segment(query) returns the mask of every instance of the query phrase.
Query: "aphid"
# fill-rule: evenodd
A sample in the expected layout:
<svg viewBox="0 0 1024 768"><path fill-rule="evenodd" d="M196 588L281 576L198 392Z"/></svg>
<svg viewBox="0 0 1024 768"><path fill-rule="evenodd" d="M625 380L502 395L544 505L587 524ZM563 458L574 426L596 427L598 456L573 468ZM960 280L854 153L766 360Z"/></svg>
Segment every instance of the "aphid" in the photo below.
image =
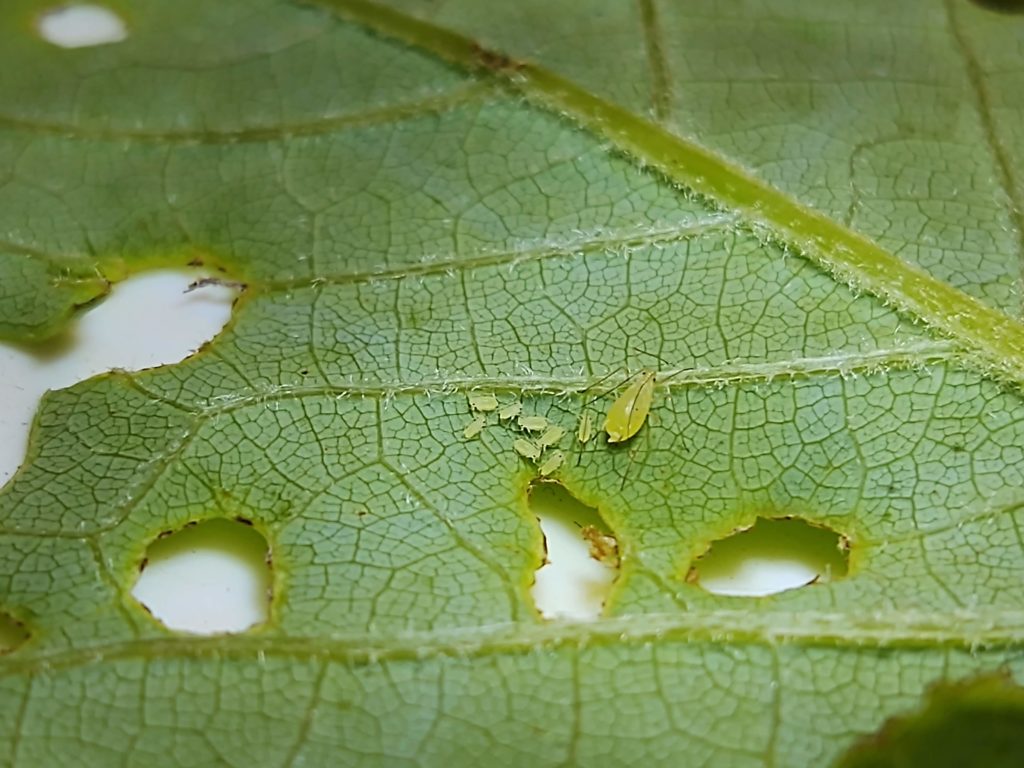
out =
<svg viewBox="0 0 1024 768"><path fill-rule="evenodd" d="M540 431L547 429L549 422L544 416L526 415L527 416L519 415L518 422L520 428L529 432Z"/></svg>
<svg viewBox="0 0 1024 768"><path fill-rule="evenodd" d="M471 410L477 412L489 412L498 409L498 402L494 394L474 394L469 396L469 405Z"/></svg>
<svg viewBox="0 0 1024 768"><path fill-rule="evenodd" d="M609 443L621 443L630 439L638 432L645 422L649 413L653 397L656 375L654 370L646 369L637 374L636 379L612 404L607 412L603 427L607 434Z"/></svg>
<svg viewBox="0 0 1024 768"><path fill-rule="evenodd" d="M498 416L499 420L508 420L518 417L522 410L522 403L517 401L503 406L498 412Z"/></svg>
<svg viewBox="0 0 1024 768"><path fill-rule="evenodd" d="M588 441L593 437L593 421L589 411L584 410L580 417L577 432L577 438L581 446L585 446ZM577 455L576 465L579 465L583 455L582 449Z"/></svg>
<svg viewBox="0 0 1024 768"><path fill-rule="evenodd" d="M542 450L555 445L559 442L566 433L565 429L559 426L551 426L537 439L537 444Z"/></svg>
<svg viewBox="0 0 1024 768"><path fill-rule="evenodd" d="M563 463L565 457L563 451L554 451L544 462L539 469L539 475L547 477L559 469Z"/></svg>
<svg viewBox="0 0 1024 768"><path fill-rule="evenodd" d="M581 527L581 534L588 544L590 557L606 565L613 567L618 567L619 563L618 543L615 537L602 531L596 527L591 525Z"/></svg>
<svg viewBox="0 0 1024 768"><path fill-rule="evenodd" d="M541 454L541 449L534 443L528 440L522 438L518 438L513 443L514 450L521 456L530 460L535 461L539 459Z"/></svg>
<svg viewBox="0 0 1024 768"><path fill-rule="evenodd" d="M482 415L478 415L466 426L463 432L463 437L468 440L477 437L482 431L486 425L486 418Z"/></svg>
<svg viewBox="0 0 1024 768"><path fill-rule="evenodd" d="M584 411L581 416L579 421L577 433L577 439L581 445L585 445L593 436L593 423L591 415L589 411Z"/></svg>

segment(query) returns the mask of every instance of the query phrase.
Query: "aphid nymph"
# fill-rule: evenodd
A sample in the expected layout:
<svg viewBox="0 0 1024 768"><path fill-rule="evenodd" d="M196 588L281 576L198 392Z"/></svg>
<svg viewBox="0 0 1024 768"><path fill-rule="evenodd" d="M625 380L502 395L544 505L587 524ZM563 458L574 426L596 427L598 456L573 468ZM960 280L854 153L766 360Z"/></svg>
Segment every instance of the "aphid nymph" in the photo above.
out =
<svg viewBox="0 0 1024 768"><path fill-rule="evenodd" d="M503 421L515 418L522 412L522 403L517 401L503 406L498 412L498 418Z"/></svg>
<svg viewBox="0 0 1024 768"><path fill-rule="evenodd" d="M534 415L520 415L518 419L518 423L521 429L530 432L537 432L547 429L549 423L546 417Z"/></svg>
<svg viewBox="0 0 1024 768"><path fill-rule="evenodd" d="M463 437L468 440L477 437L482 431L486 425L486 418L482 415L478 415L466 426L463 432Z"/></svg>
<svg viewBox="0 0 1024 768"><path fill-rule="evenodd" d="M534 443L528 440L522 438L518 438L513 443L513 449L521 456L530 460L535 461L539 459L541 454L541 449Z"/></svg>
<svg viewBox="0 0 1024 768"><path fill-rule="evenodd" d="M548 428L537 440L537 444L543 449L556 445L563 437L566 433L565 429L556 425Z"/></svg>
<svg viewBox="0 0 1024 768"><path fill-rule="evenodd" d="M539 469L539 474L545 478L559 469L563 463L565 457L563 451L554 451L544 462Z"/></svg>
<svg viewBox="0 0 1024 768"><path fill-rule="evenodd" d="M498 409L498 402L495 395L488 393L482 394L473 394L469 396L469 403L471 411L480 412L489 412Z"/></svg>

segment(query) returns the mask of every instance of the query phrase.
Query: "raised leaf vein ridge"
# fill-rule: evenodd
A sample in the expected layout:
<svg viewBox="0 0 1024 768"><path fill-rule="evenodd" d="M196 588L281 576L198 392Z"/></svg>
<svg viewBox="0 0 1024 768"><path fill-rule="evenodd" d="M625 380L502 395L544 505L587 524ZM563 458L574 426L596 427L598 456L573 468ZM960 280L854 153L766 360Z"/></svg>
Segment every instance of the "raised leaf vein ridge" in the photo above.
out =
<svg viewBox="0 0 1024 768"><path fill-rule="evenodd" d="M344 18L434 54L447 61L476 72L493 72L534 103L566 116L615 144L619 149L678 183L741 215L768 240L776 240L813 260L837 280L876 295L894 308L914 315L938 332L957 341L979 367L998 378L1019 385L1024 384L1024 324L896 256L864 236L805 205L716 154L614 104L596 96L550 70L531 63L512 60L498 52L488 51L466 36L366 0L306 0L334 11Z"/></svg>

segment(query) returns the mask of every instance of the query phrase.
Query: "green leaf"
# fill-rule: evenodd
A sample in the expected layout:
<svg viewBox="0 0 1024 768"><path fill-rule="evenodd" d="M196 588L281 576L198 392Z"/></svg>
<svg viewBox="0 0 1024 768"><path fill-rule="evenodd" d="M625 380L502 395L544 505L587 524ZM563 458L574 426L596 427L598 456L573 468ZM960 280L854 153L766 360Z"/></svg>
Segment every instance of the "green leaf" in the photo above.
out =
<svg viewBox="0 0 1024 768"><path fill-rule="evenodd" d="M14 0L0 10L0 335L32 340L56 334L74 309L126 275L152 266L204 262L249 285L227 330L185 363L132 374L115 372L45 396L25 465L0 493L0 610L30 638L0 660L0 739L10 766L443 764L825 766L893 715L918 709L929 684L1003 669L1020 678L1024 625L1021 518L1024 507L1024 328L1019 319L1023 132L1021 21L958 0L758 7L709 2L506 3L332 0L301 6L275 0L111 2L130 28L124 43L63 51L38 39L31 26L43 3ZM513 431L493 425L466 441L470 390L519 399L570 431L601 376L650 364L649 352L666 361L648 424L623 451L598 440L571 448L557 478L578 498L597 507L617 537L622 570L603 618L586 624L543 621L528 592L544 546L525 494L538 469L513 450ZM194 520L239 516L254 522L273 550L274 596L269 623L243 634L201 638L165 630L129 594L149 541ZM758 518L796 515L845 534L851 545L848 577L758 599L711 595L685 576L709 543Z"/></svg>

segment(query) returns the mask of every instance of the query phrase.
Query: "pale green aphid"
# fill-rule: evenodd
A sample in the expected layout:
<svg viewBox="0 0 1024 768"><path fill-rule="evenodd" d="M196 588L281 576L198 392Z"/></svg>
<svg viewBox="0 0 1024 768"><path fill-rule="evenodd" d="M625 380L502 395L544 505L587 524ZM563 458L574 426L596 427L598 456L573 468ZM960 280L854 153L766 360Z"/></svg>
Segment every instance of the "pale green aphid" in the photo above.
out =
<svg viewBox="0 0 1024 768"><path fill-rule="evenodd" d="M591 415L588 411L584 411L580 418L577 433L577 438L580 444L585 445L593 436L593 423Z"/></svg>
<svg viewBox="0 0 1024 768"><path fill-rule="evenodd" d="M535 461L539 459L541 454L541 449L534 443L523 438L519 438L514 441L513 446L514 450L521 456L530 460Z"/></svg>
<svg viewBox="0 0 1024 768"><path fill-rule="evenodd" d="M486 426L486 418L482 415L478 415L466 426L463 432L463 437L466 439L472 439L478 436Z"/></svg>
<svg viewBox="0 0 1024 768"><path fill-rule="evenodd" d="M607 434L609 443L622 443L633 437L645 423L652 403L656 374L654 370L645 369L638 374L636 378L612 404L607 412L603 427Z"/></svg>
<svg viewBox="0 0 1024 768"><path fill-rule="evenodd" d="M517 401L503 406L498 412L498 416L499 420L509 420L518 417L522 410L522 403Z"/></svg>
<svg viewBox="0 0 1024 768"><path fill-rule="evenodd" d="M488 412L496 410L498 406L497 398L492 394L473 394L469 396L469 404L472 411L481 412Z"/></svg>
<svg viewBox="0 0 1024 768"><path fill-rule="evenodd" d="M547 429L549 422L544 416L524 416L520 415L518 421L518 423L521 429L531 432L540 431Z"/></svg>
<svg viewBox="0 0 1024 768"><path fill-rule="evenodd" d="M563 451L554 451L539 468L540 475L545 477L550 475L559 469L563 463L565 457Z"/></svg>
<svg viewBox="0 0 1024 768"><path fill-rule="evenodd" d="M566 433L566 430L561 427L556 425L548 428L537 441L538 445L542 450L555 445L559 442Z"/></svg>

